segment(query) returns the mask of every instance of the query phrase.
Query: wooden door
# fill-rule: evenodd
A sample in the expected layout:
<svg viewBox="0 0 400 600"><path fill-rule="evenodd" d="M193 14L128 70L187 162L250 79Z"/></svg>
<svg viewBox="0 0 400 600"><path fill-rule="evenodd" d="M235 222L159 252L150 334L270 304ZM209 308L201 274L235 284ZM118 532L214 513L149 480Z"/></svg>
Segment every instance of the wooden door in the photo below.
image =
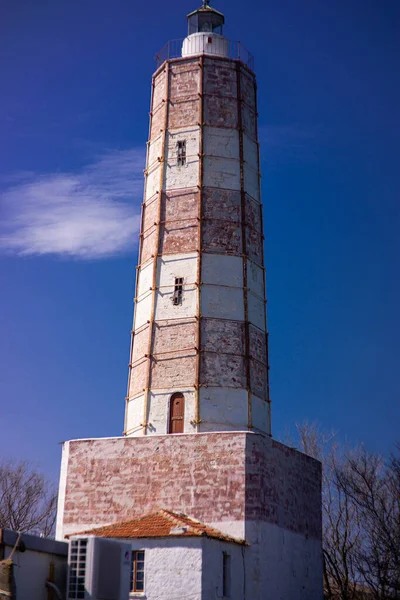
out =
<svg viewBox="0 0 400 600"><path fill-rule="evenodd" d="M170 409L169 432L171 434L184 432L184 397L182 393L176 393L172 395L170 402Z"/></svg>

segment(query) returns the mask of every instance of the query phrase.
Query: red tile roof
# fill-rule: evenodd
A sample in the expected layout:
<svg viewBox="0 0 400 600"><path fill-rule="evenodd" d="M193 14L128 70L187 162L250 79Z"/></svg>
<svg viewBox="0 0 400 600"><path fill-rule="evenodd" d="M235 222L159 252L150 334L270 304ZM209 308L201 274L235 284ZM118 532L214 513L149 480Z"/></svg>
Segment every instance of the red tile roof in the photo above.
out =
<svg viewBox="0 0 400 600"><path fill-rule="evenodd" d="M139 538L162 537L191 537L204 536L224 541L232 542L245 545L246 542L229 536L216 529L202 523L183 514L179 514L166 510L161 510L156 513L151 514L138 518L116 523L71 535L93 535L101 537L114 538Z"/></svg>

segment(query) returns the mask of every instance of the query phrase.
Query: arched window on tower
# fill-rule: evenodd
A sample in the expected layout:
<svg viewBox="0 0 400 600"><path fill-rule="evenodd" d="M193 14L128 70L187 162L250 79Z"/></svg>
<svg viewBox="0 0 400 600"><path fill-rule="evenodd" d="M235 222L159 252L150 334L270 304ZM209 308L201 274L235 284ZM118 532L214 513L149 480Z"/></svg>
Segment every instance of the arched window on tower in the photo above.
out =
<svg viewBox="0 0 400 600"><path fill-rule="evenodd" d="M184 397L181 392L177 392L172 395L170 400L169 415L169 424L168 433L172 434L184 432Z"/></svg>

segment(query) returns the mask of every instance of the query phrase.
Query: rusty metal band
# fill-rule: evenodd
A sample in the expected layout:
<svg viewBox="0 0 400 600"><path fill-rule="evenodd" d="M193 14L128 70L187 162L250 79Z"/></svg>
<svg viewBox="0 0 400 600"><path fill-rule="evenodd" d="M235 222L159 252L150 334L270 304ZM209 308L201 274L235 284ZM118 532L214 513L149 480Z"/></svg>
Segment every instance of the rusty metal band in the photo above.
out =
<svg viewBox="0 0 400 600"><path fill-rule="evenodd" d="M124 428L123 435L126 435L127 431L127 419L130 385L131 387L132 367L133 351L135 331L135 325L133 321L133 327L131 331L130 352L127 389L125 401ZM140 232L143 232L144 223L147 180L147 175L145 172L144 185L143 200L141 207L140 228ZM138 264L140 265L142 260L143 240L139 235L139 241ZM150 109L152 108L153 98L154 98L155 78L153 75L152 81L150 105ZM137 295L140 269L136 267L135 284L135 295ZM149 142L146 145L146 165L147 167L149 156ZM148 136L151 137L152 117L150 115L149 124L149 131ZM134 321L136 316L136 305L135 310Z"/></svg>
<svg viewBox="0 0 400 600"><path fill-rule="evenodd" d="M203 127L204 119L204 56L201 56L198 63L200 71L199 76L199 161L198 187L199 191L198 198L198 217L197 274L196 279L198 284L197 289L196 314L197 319L196 338L196 346L197 350L196 359L195 384L195 413L194 424L196 428L196 432L200 431L201 418L200 411L200 387L201 365L201 356L200 352L201 344L201 328L202 324L201 313L201 290L202 254L202 221L203 213L202 208L204 161L204 125Z"/></svg>
<svg viewBox="0 0 400 600"><path fill-rule="evenodd" d="M154 330L155 310L157 290L156 291L158 259L160 240L160 225L162 208L165 171L165 156L168 131L169 104L170 86L170 77L169 62L167 61L165 65L165 80L166 80L164 101L165 107L160 162L160 169L156 226L155 242L153 260L152 291L150 321L147 355L148 366L146 377L146 383L144 395L143 416L143 421L142 426L144 430L144 435L147 435L150 389L151 381L151 374L152 356L155 332Z"/></svg>
<svg viewBox="0 0 400 600"><path fill-rule="evenodd" d="M266 354L265 358L266 364L266 397L268 405L268 434L272 437L271 424L271 401L270 396L269 373L269 351L268 347L269 337L267 323L267 307L265 302L264 307L265 342L265 350ZM260 158L260 148L258 143L257 148L258 174L259 172L258 183L259 187L260 207L259 205L260 215L261 231L262 237L264 232L263 217L263 211L261 193L261 181ZM263 268L263 284L265 296L266 296L266 277L264 244L264 240L263 238L262 249L262 253L261 255ZM253 79L254 85L255 111L256 115L258 114L257 87L256 78ZM258 141L258 118L255 119L256 134L256 138Z"/></svg>
<svg viewBox="0 0 400 600"><path fill-rule="evenodd" d="M246 200L244 180L244 159L243 136L242 110L241 89L241 63L237 60L236 65L237 93L237 112L238 122L239 144L240 183L241 209L241 225L243 257L243 289L244 311L245 354L246 386L247 390L248 410L248 420L247 424L249 430L252 427L251 381L250 358L249 314L248 307L247 267L247 260L246 217Z"/></svg>

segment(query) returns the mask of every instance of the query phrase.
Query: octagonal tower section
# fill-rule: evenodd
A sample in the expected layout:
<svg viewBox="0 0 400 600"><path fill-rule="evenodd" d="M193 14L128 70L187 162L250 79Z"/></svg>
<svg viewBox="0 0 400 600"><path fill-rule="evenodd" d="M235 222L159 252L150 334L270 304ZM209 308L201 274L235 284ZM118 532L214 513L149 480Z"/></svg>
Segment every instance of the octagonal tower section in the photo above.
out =
<svg viewBox="0 0 400 600"><path fill-rule="evenodd" d="M228 42L221 34L223 24L205 20L204 11L218 12L208 6L189 15L189 35L182 44L182 56L175 58L168 56L153 75L149 137L148 141L136 292L124 434L130 436L176 433L194 433L211 431L250 430L271 435L266 318L265 278L255 74L239 56L232 57ZM202 13L197 20L198 32L192 21L197 12Z"/></svg>

